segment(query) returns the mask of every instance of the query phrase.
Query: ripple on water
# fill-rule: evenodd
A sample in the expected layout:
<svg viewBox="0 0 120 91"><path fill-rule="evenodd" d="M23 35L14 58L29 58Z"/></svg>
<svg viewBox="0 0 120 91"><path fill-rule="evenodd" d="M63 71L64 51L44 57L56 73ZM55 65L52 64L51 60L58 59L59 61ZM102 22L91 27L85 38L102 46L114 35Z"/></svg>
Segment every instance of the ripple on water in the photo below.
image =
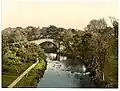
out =
<svg viewBox="0 0 120 91"><path fill-rule="evenodd" d="M47 53L47 58L48 64L47 62L48 66L47 64L47 70L45 72L44 76L39 82L37 85L38 89L40 87L83 87L84 84L89 85L90 83L89 77L85 74L87 73L80 73L80 71L76 72L77 71L72 69L76 69L75 68L74 66L73 68L70 66L66 67L63 62L59 61L52 61L50 58L50 56L54 56L52 55L48 55ZM74 70L72 71L70 70Z"/></svg>

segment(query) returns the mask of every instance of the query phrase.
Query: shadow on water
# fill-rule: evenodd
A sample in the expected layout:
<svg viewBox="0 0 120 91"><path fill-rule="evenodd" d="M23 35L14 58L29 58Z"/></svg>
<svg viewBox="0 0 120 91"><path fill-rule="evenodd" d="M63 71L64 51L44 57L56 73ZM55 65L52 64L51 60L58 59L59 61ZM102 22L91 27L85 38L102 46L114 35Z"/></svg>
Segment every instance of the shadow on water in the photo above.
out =
<svg viewBox="0 0 120 91"><path fill-rule="evenodd" d="M54 60L53 62L53 60L56 56L56 54L50 53L48 54L44 54L47 56L47 60L46 58L47 62L48 60L47 65L48 63L47 68L43 77L43 78L40 79L38 85L37 83L37 88L45 87L48 88L46 87L59 88L71 88L69 87L73 88L76 87L74 88L91 87L95 87L95 86L91 81L88 75L88 73L85 73L85 69L86 70L84 65L82 63L78 65L79 64L75 64L72 66L70 65L74 63L73 62L66 59L68 58L64 57L61 56L61 60L60 61Z"/></svg>

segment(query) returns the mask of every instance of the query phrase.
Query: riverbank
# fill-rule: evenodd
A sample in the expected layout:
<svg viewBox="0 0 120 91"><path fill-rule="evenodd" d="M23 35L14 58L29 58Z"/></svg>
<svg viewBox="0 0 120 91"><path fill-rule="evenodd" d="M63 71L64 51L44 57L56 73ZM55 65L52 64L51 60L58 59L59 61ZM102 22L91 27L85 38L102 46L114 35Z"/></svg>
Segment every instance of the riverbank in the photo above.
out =
<svg viewBox="0 0 120 91"><path fill-rule="evenodd" d="M25 87L36 87L36 85L41 77L42 77L43 74L46 68L46 61L42 59L38 59L40 60L38 64L25 76L13 87L17 88L16 87L18 88ZM11 71L7 72L4 72L2 76L3 80L2 79L3 84L2 82L2 87L5 88L9 85L23 72L30 66L33 64L31 63L22 63L22 65L18 65L17 68L17 70L18 68L20 73L17 73L13 68L12 66ZM11 67L10 65L9 69ZM11 72L12 70L12 74ZM40 75L41 73L42 75Z"/></svg>
<svg viewBox="0 0 120 91"><path fill-rule="evenodd" d="M2 50L3 54L2 52L2 87L5 88L7 87L15 80L27 69L36 62L37 62L36 58L39 58L40 62L38 64L40 65L36 65L35 69L31 72L32 71L28 72L30 73L30 77L29 75L29 74L28 74L20 80L21 81L17 83L15 87L28 87L33 86L35 85L31 82L36 82L34 81L39 75L39 74L37 70L40 69L45 69L45 64L44 60L45 58L43 50L37 45L33 43L27 43L23 42L25 43L19 43L16 45L8 43Z"/></svg>
<svg viewBox="0 0 120 91"><path fill-rule="evenodd" d="M32 63L21 63L21 64L18 64L14 66L5 65L5 67L3 67L3 70L6 70L4 72L2 72L2 86L3 88L7 87L9 85L23 72L31 65L32 65ZM16 69L18 70L16 71ZM17 72L17 71L19 71ZM3 65L4 66L4 65Z"/></svg>
<svg viewBox="0 0 120 91"><path fill-rule="evenodd" d="M23 77L21 81L16 84L15 87L16 89L16 87L19 88L32 87L30 88L36 87L37 84L39 80L44 74L44 72L46 68L46 61L42 59L38 59L41 61L27 74L27 75Z"/></svg>
<svg viewBox="0 0 120 91"><path fill-rule="evenodd" d="M39 80L39 82L36 87L39 88L44 88L42 87L47 88L49 87L52 88L50 87L55 88L59 88L57 87L62 88L62 87L67 88L76 88L95 87L94 83L92 82L91 82L90 78L86 72L86 75L84 71L84 74L82 69L84 69L83 66L84 64L81 63L81 65L75 67L70 67L73 66L69 64L69 61L65 60L63 60L61 59L65 57L61 56L60 57L61 61L57 60L53 60L56 55L57 54L51 53L46 53L45 55L47 56L46 61L47 59L48 64L47 62L48 66L47 64L47 70L46 70L43 78ZM77 67L77 69L75 68ZM79 68L81 69L78 69Z"/></svg>

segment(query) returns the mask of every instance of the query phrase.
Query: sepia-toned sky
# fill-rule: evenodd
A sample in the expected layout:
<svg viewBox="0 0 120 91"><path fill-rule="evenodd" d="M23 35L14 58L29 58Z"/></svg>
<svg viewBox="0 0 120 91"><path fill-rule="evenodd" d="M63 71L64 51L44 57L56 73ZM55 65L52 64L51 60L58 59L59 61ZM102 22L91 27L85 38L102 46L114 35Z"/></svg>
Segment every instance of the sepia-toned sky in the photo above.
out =
<svg viewBox="0 0 120 91"><path fill-rule="evenodd" d="M19 26L22 27L33 26L38 27L36 26L45 27L50 25L54 25L60 27L69 28L82 29L88 24L91 19L94 19L103 17L107 18L108 16L112 16L117 17L117 4L116 0L111 0L107 2L72 2L74 3L66 2L37 2L40 0L2 0L2 29L9 27L15 27Z"/></svg>

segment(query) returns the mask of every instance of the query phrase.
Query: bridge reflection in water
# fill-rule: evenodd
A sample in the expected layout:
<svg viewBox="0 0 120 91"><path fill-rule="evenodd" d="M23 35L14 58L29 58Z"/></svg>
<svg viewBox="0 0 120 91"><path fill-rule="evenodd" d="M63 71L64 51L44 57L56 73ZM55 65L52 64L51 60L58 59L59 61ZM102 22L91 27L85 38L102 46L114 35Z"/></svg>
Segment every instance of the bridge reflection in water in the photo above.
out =
<svg viewBox="0 0 120 91"><path fill-rule="evenodd" d="M60 60L58 62L57 58L55 62L54 60L52 59L56 57L54 55L58 56L57 55L57 54L52 55L54 54L52 53L56 53L59 48L57 46L53 40L54 39L41 39L39 40L33 41L30 43L35 43L39 45L43 48L45 52L47 52L46 56L47 58L46 60L48 61L47 68L44 75L42 79L40 79L38 84L37 85L38 88L45 87L78 87L76 88L81 87L95 87L95 86L88 75L90 74L86 73L85 74L85 70L86 70L84 65L81 61L81 65L71 66L71 62L69 66L69 63L70 62L67 58L68 57L62 57L59 55ZM70 61L72 62L74 62L74 60ZM61 59L62 58L64 59ZM67 61L64 61L65 60Z"/></svg>
<svg viewBox="0 0 120 91"><path fill-rule="evenodd" d="M95 87L95 86L91 81L87 73L84 73L83 75L82 71L79 70L83 70L85 66L82 65L84 64L79 65L79 68L82 68L80 69L73 67L73 68L70 66L66 66L66 64L64 60L66 60L66 57L60 57L64 59L60 61L55 60L54 62L53 59L56 55L57 54L49 53L46 54L47 58L46 60L48 61L47 66L47 68L44 75L42 79L40 79L38 85L37 83L37 88L48 87L53 87L51 88L56 87L57 89L57 87L61 88L59 87L64 87L68 88L73 87L71 88L76 87L76 88L83 87Z"/></svg>

